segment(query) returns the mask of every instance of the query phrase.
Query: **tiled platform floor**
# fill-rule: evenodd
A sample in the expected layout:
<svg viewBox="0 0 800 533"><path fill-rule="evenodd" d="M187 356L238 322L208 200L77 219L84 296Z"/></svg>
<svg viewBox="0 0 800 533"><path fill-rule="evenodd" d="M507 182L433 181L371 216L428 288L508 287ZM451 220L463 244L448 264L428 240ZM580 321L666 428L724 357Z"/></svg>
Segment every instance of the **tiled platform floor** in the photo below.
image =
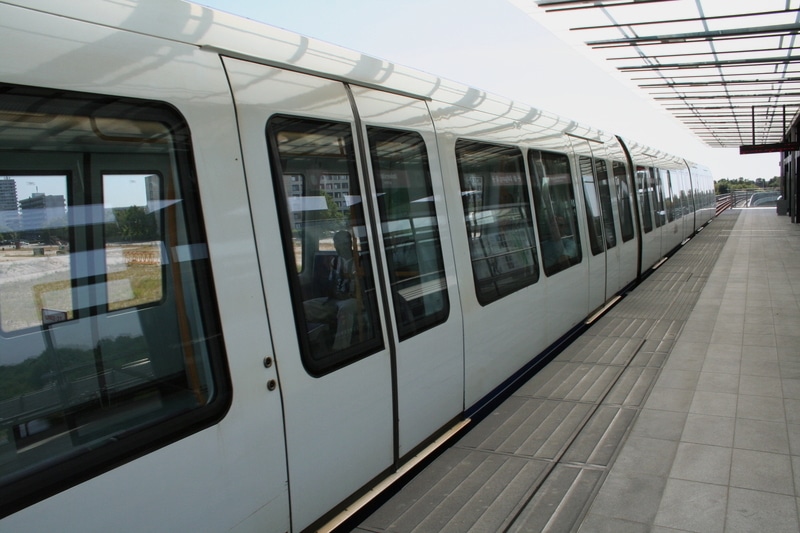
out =
<svg viewBox="0 0 800 533"><path fill-rule="evenodd" d="M559 356L352 531L359 532L519 531L530 532L784 532L800 532L800 226L771 209L731 210L717 218Z"/></svg>

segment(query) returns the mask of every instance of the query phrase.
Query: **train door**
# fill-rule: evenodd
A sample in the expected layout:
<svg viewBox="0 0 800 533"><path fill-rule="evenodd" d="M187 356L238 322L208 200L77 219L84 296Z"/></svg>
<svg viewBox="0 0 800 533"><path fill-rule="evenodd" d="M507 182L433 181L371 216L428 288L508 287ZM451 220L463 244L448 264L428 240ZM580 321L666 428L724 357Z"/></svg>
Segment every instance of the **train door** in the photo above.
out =
<svg viewBox="0 0 800 533"><path fill-rule="evenodd" d="M377 287L376 242L362 198L365 185L352 107L344 84L243 61L224 58L237 110L254 229L284 409L290 500L293 530L301 530L324 517L325 513L392 467L394 460L394 436L393 371L382 308L383 302Z"/></svg>
<svg viewBox="0 0 800 533"><path fill-rule="evenodd" d="M388 289L386 315L391 317L387 329L393 350L396 375L397 457L404 457L464 410L464 366L462 322L455 278L455 266L443 201L444 193L433 125L427 107L423 101L369 89L354 87L352 92L361 122L361 133L367 148L373 198L380 223L385 285Z"/></svg>

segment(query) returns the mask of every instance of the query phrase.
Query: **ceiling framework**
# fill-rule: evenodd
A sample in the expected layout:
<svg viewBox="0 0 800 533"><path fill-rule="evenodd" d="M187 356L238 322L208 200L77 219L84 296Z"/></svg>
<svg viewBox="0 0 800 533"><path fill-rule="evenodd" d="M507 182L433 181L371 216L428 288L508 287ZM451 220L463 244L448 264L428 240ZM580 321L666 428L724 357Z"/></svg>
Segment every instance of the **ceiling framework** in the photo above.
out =
<svg viewBox="0 0 800 533"><path fill-rule="evenodd" d="M800 0L533 0L547 14L542 18L551 27L568 29L591 49L592 53L607 61L683 123L705 143L713 147L774 146L778 149L788 125L800 108Z"/></svg>

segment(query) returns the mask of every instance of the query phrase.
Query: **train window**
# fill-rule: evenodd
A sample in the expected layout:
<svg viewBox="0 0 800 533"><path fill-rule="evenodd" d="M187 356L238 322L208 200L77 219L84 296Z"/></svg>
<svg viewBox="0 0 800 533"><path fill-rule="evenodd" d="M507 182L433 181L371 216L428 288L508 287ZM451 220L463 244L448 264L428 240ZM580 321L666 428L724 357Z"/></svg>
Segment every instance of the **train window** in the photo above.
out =
<svg viewBox="0 0 800 533"><path fill-rule="evenodd" d="M583 185L590 246L593 255L597 255L603 252L605 248L603 242L604 238L603 227L603 219L598 194L598 188L595 176L595 171L592 158L587 157L579 157L579 163Z"/></svg>
<svg viewBox="0 0 800 533"><path fill-rule="evenodd" d="M189 129L171 107L152 102L4 85L0 90L0 218L2 238L0 271L0 503L3 512L81 480L216 421L228 406L230 392L203 225L192 164Z"/></svg>
<svg viewBox="0 0 800 533"><path fill-rule="evenodd" d="M687 186L689 183L689 177L685 171L681 173L681 180L680 201L681 203L680 216L688 215L691 211L691 204L687 195ZM689 193L690 195L690 188Z"/></svg>
<svg viewBox="0 0 800 533"><path fill-rule="evenodd" d="M670 172L667 170L659 170L660 179L664 193L664 207L666 222L672 222L675 218L675 212L674 214L675 202L672 192L672 184Z"/></svg>
<svg viewBox="0 0 800 533"><path fill-rule="evenodd" d="M612 171L616 186L618 210L620 218L621 230L621 235L624 243L630 240L634 237L634 229L631 205L630 189L628 179L627 166L623 163L615 160L612 164Z"/></svg>
<svg viewBox="0 0 800 533"><path fill-rule="evenodd" d="M369 245L366 229L350 124L283 116L270 118L267 128L275 187L281 192L278 201L287 271L303 365L309 373L318 376L375 352L383 346Z"/></svg>
<svg viewBox="0 0 800 533"><path fill-rule="evenodd" d="M580 235L578 223L574 188L572 182L569 161L566 155L562 154L531 150L528 155L533 181L533 191L538 229L542 250L544 271L549 276L582 262L582 257Z"/></svg>
<svg viewBox="0 0 800 533"><path fill-rule="evenodd" d="M674 219L680 219L684 215L683 210L682 200L681 198L683 191L682 191L683 173L679 171L670 171L668 174L669 189L672 200L672 211Z"/></svg>
<svg viewBox="0 0 800 533"><path fill-rule="evenodd" d="M449 313L449 302L433 193L426 149L422 137L416 133L372 127L367 127L372 166L374 172L386 255L399 338L405 339L446 320Z"/></svg>
<svg viewBox="0 0 800 533"><path fill-rule="evenodd" d="M664 198L664 183L662 178L663 170L657 169L651 169L651 172L654 177L652 178L653 182L652 189L655 195L655 201L654 205L655 209L655 222L656 228L663 226L666 222L666 210Z"/></svg>
<svg viewBox="0 0 800 533"><path fill-rule="evenodd" d="M536 282L539 274L534 235L522 154L518 148L500 146L463 140L458 140L456 144L456 154L461 187L465 222L468 234L474 279L478 300L481 305L486 305L504 296Z"/></svg>
<svg viewBox="0 0 800 533"><path fill-rule="evenodd" d="M606 161L599 159L595 161L595 168L597 179L598 190L602 209L606 249L610 249L615 247L617 242L616 231L615 227L611 202L611 195L609 182L609 178Z"/></svg>
<svg viewBox="0 0 800 533"><path fill-rule="evenodd" d="M106 246L106 268L109 299L108 306L111 311L160 301L164 295L161 265L163 255L160 244L161 224L158 205L162 178L157 174L108 174L103 176L103 205L106 213L104 230L106 242L115 244Z"/></svg>
<svg viewBox="0 0 800 533"><path fill-rule="evenodd" d="M654 229L653 222L653 214L652 191L653 188L652 169L647 167L637 166L636 175L636 182L637 184L644 232L649 233Z"/></svg>

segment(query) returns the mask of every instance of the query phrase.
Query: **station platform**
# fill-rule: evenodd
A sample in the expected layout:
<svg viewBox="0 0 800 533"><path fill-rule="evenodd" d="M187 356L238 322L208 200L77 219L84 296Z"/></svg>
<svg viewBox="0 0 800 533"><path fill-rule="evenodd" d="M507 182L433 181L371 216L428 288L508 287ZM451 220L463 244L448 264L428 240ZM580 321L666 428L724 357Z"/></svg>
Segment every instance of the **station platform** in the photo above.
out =
<svg viewBox="0 0 800 533"><path fill-rule="evenodd" d="M348 530L356 532L681 532L798 532L800 526L800 227L770 208L724 211L531 379L438 456L379 507Z"/></svg>

